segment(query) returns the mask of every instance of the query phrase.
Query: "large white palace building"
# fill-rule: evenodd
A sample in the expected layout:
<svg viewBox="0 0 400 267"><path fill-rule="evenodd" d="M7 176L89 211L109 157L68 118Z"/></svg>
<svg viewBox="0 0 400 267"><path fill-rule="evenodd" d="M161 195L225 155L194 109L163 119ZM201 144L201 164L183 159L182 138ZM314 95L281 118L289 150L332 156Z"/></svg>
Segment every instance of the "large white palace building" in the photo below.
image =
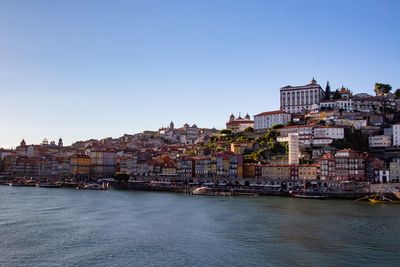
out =
<svg viewBox="0 0 400 267"><path fill-rule="evenodd" d="M300 113L306 110L311 110L313 105L315 104L319 105L322 100L324 100L325 95L324 91L314 78L313 78L310 84L302 86L285 86L280 89L280 109L292 114L295 113Z"/></svg>

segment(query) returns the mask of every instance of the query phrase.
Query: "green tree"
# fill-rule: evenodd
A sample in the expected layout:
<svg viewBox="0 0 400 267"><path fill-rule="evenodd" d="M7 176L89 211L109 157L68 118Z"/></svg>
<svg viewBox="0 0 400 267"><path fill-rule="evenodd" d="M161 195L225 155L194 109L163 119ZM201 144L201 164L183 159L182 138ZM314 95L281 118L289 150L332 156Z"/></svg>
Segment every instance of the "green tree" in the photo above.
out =
<svg viewBox="0 0 400 267"><path fill-rule="evenodd" d="M235 141L240 142L247 142L248 138L247 140L247 137L243 136L239 136L238 139L237 137Z"/></svg>
<svg viewBox="0 0 400 267"><path fill-rule="evenodd" d="M248 127L243 131L247 132L252 133L254 132L254 128L252 127Z"/></svg>
<svg viewBox="0 0 400 267"><path fill-rule="evenodd" d="M249 155L245 155L244 158L244 163L256 163L259 161L255 160L254 160L253 156L251 154Z"/></svg>
<svg viewBox="0 0 400 267"><path fill-rule="evenodd" d="M218 137L216 136L212 136L210 139L210 143L214 143L218 141Z"/></svg>
<svg viewBox="0 0 400 267"><path fill-rule="evenodd" d="M224 129L219 132L222 134L227 135L231 135L232 133L233 132L229 129Z"/></svg>
<svg viewBox="0 0 400 267"><path fill-rule="evenodd" d="M326 86L325 93L325 100L330 100L331 90L329 83L329 81L328 81Z"/></svg>
<svg viewBox="0 0 400 267"><path fill-rule="evenodd" d="M280 133L280 132L274 129L269 129L265 135L264 134L263 139L267 141L271 140L276 141L277 137L279 137Z"/></svg>
<svg viewBox="0 0 400 267"><path fill-rule="evenodd" d="M375 83L375 85L374 90L377 96L382 96L388 94L391 90L392 89L391 85L387 84L379 83Z"/></svg>
<svg viewBox="0 0 400 267"><path fill-rule="evenodd" d="M221 152L225 150L225 149L220 146L219 145L216 149L216 152Z"/></svg>
<svg viewBox="0 0 400 267"><path fill-rule="evenodd" d="M252 161L259 162L261 158L261 151L263 150L259 150L255 151L250 154L250 159L251 157Z"/></svg>
<svg viewBox="0 0 400 267"><path fill-rule="evenodd" d="M288 143L286 142L274 142L270 144L270 149L271 153L276 154L285 154L285 156L288 152Z"/></svg>
<svg viewBox="0 0 400 267"><path fill-rule="evenodd" d="M399 99L400 97L400 88L396 90L394 94L395 94L395 98Z"/></svg>
<svg viewBox="0 0 400 267"><path fill-rule="evenodd" d="M340 94L339 90L335 90L335 91L332 98L334 100L340 99L341 98L341 94Z"/></svg>
<svg viewBox="0 0 400 267"><path fill-rule="evenodd" d="M349 129L345 128L344 134L345 132L344 139L340 139L333 141L332 145L337 149L345 149L349 148L358 151L369 151L368 135L364 133L361 132L361 130L357 130Z"/></svg>

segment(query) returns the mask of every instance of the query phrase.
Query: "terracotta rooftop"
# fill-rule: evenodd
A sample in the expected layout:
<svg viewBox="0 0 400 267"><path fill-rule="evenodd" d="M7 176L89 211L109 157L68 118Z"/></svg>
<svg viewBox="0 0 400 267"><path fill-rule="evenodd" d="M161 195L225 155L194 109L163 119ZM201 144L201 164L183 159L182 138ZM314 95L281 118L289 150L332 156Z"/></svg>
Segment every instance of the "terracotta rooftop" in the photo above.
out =
<svg viewBox="0 0 400 267"><path fill-rule="evenodd" d="M254 116L254 117L259 116L275 115L280 114L288 114L288 113L282 110L278 110L274 111L271 111L265 112L255 115Z"/></svg>

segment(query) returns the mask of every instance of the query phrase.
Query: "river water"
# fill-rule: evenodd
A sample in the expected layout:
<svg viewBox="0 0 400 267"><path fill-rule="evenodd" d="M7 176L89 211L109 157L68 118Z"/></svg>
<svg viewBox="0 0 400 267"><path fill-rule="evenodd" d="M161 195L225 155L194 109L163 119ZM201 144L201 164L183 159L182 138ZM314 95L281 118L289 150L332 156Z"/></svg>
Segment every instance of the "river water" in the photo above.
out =
<svg viewBox="0 0 400 267"><path fill-rule="evenodd" d="M188 196L180 194L131 191L90 191L66 189L29 188L0 186L0 266L290 266L400 266L400 205L375 205L342 200L310 200L275 197L222 197Z"/></svg>

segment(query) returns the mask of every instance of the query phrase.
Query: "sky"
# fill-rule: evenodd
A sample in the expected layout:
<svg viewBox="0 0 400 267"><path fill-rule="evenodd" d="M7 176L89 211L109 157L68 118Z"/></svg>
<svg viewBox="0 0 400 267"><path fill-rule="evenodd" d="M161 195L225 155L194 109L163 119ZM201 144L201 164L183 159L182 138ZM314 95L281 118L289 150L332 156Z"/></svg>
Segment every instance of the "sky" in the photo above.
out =
<svg viewBox="0 0 400 267"><path fill-rule="evenodd" d="M173 121L178 127L186 123L207 127L224 128L230 114L254 115L266 111L279 109L279 88L288 85L306 85L314 77L324 89L328 80L333 90L344 85L355 93L364 92L372 94L375 82L389 83L395 89L400 87L400 1L376 0L333 1L201 0L182 1L168 0L111 0L107 1L97 0L40 1L0 0L0 147L16 147L23 137L28 144L39 143L45 138L57 141L61 136L67 145L75 141L93 138L117 137L147 130L157 130Z"/></svg>

